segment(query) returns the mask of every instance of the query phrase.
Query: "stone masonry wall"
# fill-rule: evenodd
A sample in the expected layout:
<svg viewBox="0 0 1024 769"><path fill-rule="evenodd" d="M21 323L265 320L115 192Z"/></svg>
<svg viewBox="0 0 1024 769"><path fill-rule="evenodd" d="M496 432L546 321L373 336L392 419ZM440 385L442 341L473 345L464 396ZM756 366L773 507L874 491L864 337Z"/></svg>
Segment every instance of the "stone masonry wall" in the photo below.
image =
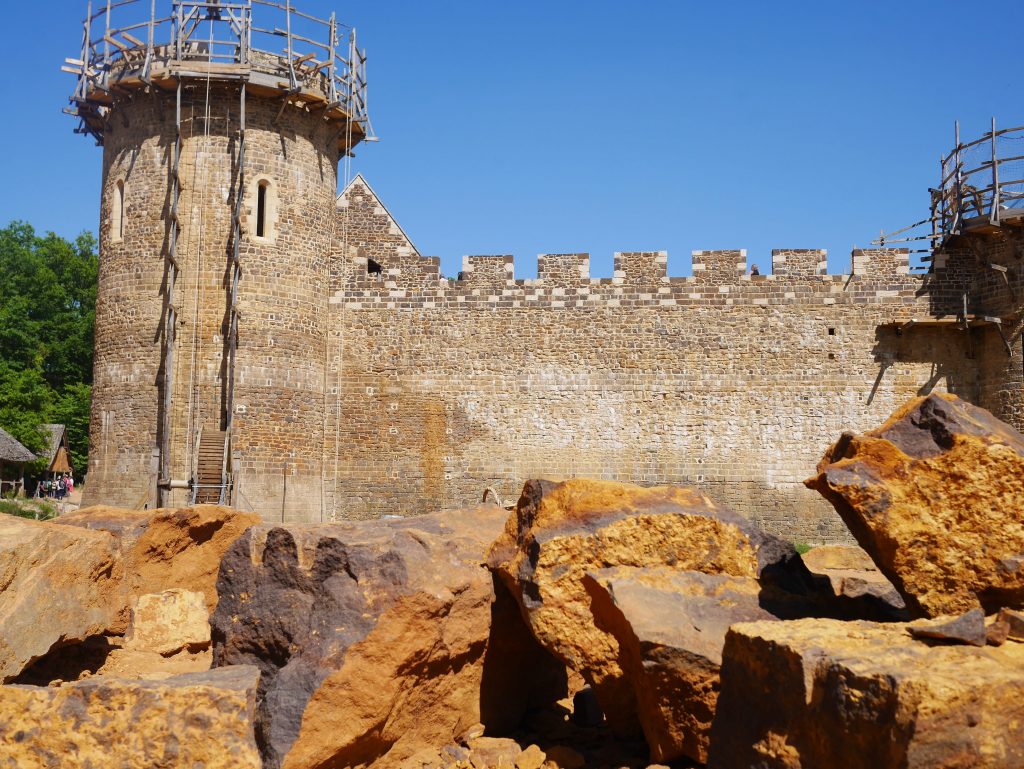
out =
<svg viewBox="0 0 1024 769"><path fill-rule="evenodd" d="M799 541L843 540L848 536L831 509L802 485L829 444L845 430L868 430L910 397L935 388L978 399L980 379L968 354L968 338L939 325L898 334L903 322L930 312L921 276L910 275L906 251L860 251L854 255L854 275L825 276L823 250L773 251L772 275L748 276L745 251L694 252L693 278L667 277L665 252L616 254L614 277L591 279L586 254L543 255L536 280L514 280L512 257L466 257L458 280L441 279L436 260L419 257L365 181L357 179L343 195L338 227L348 216L349 249L338 244L334 275L329 446L336 468L326 467L329 516L352 517L415 513L476 502L488 485L512 500L526 477L592 476L647 483L696 484L773 531Z"/></svg>
<svg viewBox="0 0 1024 769"><path fill-rule="evenodd" d="M163 312L164 261L162 254L166 242L167 180L168 155L174 140L173 111L168 119L166 105L153 98L134 103L123 120L111 121L104 147L99 236L100 257L96 317L88 482L85 487L85 503L100 502L132 508L146 503L150 494L160 397L157 385L161 365L160 334ZM119 182L124 188L124 237L117 237L115 214Z"/></svg>
<svg viewBox="0 0 1024 769"><path fill-rule="evenodd" d="M237 506L258 511L273 520L317 520L322 512L327 318L337 178L337 130L314 114L250 94L247 101L246 160L239 293L239 344L234 374L233 457ZM170 173L174 141L174 95L152 95L116 104L105 139L91 451L85 503L101 502L129 507L154 506L155 464L162 415L162 329L167 288L165 253L169 243ZM178 258L180 272L174 289L178 323L174 349L170 425L170 479L186 481L194 477L198 431L224 429L227 419L227 332L229 318L232 214L236 201L240 106L238 88L214 84L207 101L206 86L190 84L183 91ZM262 238L256 233L256 191L261 183L268 185L267 229ZM115 236L118 184L124 185L125 237ZM189 489L178 488L166 495L165 504L184 505L190 501Z"/></svg>
<svg viewBox="0 0 1024 769"><path fill-rule="evenodd" d="M292 108L277 118L279 100L250 100L247 110L247 189L253 194L261 178L271 184L267 238L256 237L254 194L244 212L241 261L239 345L235 375L233 445L236 464L235 506L259 512L271 520L321 520L325 439L324 427L330 255L332 247L337 181L337 131L314 113Z"/></svg>
<svg viewBox="0 0 1024 769"><path fill-rule="evenodd" d="M592 278L587 253L541 255L536 280L516 280L512 256L467 256L457 277L442 277L439 259L422 255L363 178L358 177L336 201L336 136L306 113L250 100L239 305L241 316L233 417L235 504L275 520L313 520L413 514L476 503L487 486L512 501L526 478L584 476L699 486L775 533L803 542L837 541L849 536L829 507L801 485L825 450L844 430L868 430L910 397L935 389L955 392L1024 427L1021 300L1024 295L1024 237L1009 232L949 242L927 275L911 275L906 251L880 249L854 251L851 275L825 275L826 253L815 249L779 249L754 277L744 250L693 251L693 277L668 277L666 252L616 253L612 278ZM159 427L162 320L173 116L167 101L154 96L118 106L105 145L92 440L86 501L139 506L150 500ZM189 478L197 426L221 427L225 420L230 215L236 174L237 92L216 88L209 123L185 100L178 340L175 356L171 446L174 477ZM255 189L267 182L270 233L254 234ZM125 237L114 237L119 182L125 189Z"/></svg>

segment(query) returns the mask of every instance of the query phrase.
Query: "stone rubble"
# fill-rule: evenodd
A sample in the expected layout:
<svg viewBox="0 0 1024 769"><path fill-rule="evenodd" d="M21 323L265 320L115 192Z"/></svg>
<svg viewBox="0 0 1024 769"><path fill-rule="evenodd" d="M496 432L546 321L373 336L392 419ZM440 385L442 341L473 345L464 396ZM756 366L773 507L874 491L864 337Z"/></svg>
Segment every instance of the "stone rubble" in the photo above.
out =
<svg viewBox="0 0 1024 769"><path fill-rule="evenodd" d="M839 440L809 483L836 505L863 548L824 546L803 554L693 489L583 480L528 482L513 512L492 505L402 519L313 525L270 525L220 507L138 512L94 507L45 524L0 516L0 710L0 767L259 767L263 769L661 769L812 769L1019 769L1024 763L1024 586L1012 565L1024 560L1015 476L998 481L1024 458L1024 439L982 411L947 396L913 400L877 430Z"/></svg>
<svg viewBox="0 0 1024 769"><path fill-rule="evenodd" d="M257 722L266 767L302 767L397 764L424 747L447 742L481 719L485 657L491 632L493 580L482 564L487 547L498 535L508 514L499 507L489 506L407 519L289 527L261 525L249 529L225 555L218 584L220 600L212 619L215 665L255 664L263 671ZM526 671L519 671L517 685L528 686Z"/></svg>
<svg viewBox="0 0 1024 769"><path fill-rule="evenodd" d="M907 624L907 630L911 636L920 640L932 640L966 644L977 646L985 646L988 639L984 613L978 607L955 617L940 617L933 619L918 620Z"/></svg>
<svg viewBox="0 0 1024 769"><path fill-rule="evenodd" d="M722 648L728 628L736 622L777 619L759 605L760 584L753 578L703 574L695 571L679 571L662 566L640 568L618 567L588 572L583 581L593 600L591 609L596 626L614 634L619 646L624 677L631 683L636 700L638 715L654 761L664 762L684 756L706 763L710 729L718 695Z"/></svg>
<svg viewBox="0 0 1024 769"><path fill-rule="evenodd" d="M1024 436L986 411L950 395L931 395L913 400L895 412L880 428L861 435L846 433L827 452L807 485L818 490L832 503L857 540L902 595L914 616L956 615L980 607L990 614L1005 606L1024 609L1024 493Z"/></svg>
<svg viewBox="0 0 1024 769"><path fill-rule="evenodd" d="M210 671L186 674L159 681L142 681L103 676L54 687L0 686L0 765L7 769L116 767L120 769L261 769L253 725L259 672L255 667L228 667Z"/></svg>
<svg viewBox="0 0 1024 769"><path fill-rule="evenodd" d="M708 769L794 769L841 766L845 769L934 769L938 767L981 769L1013 769L1024 765L1024 644L1008 643L998 648L926 643L910 638L906 625L807 619L785 622L738 623L728 631L723 654L722 687L711 735Z"/></svg>
<svg viewBox="0 0 1024 769"><path fill-rule="evenodd" d="M519 603L529 626L539 642L572 669L580 673L593 688L611 729L624 738L641 733L634 689L622 670L620 645L614 634L595 624L584 580L586 572L610 566L666 566L679 571L691 570L749 578L781 579L801 565L792 545L760 531L753 524L694 490L680 487L642 487L613 482L576 479L561 483L528 481L516 509L488 556L488 563Z"/></svg>
<svg viewBox="0 0 1024 769"><path fill-rule="evenodd" d="M104 533L70 528L0 514L0 673L0 684L12 681L28 667L56 647L72 644L102 633L117 622L120 607L117 597L122 571L112 536Z"/></svg>

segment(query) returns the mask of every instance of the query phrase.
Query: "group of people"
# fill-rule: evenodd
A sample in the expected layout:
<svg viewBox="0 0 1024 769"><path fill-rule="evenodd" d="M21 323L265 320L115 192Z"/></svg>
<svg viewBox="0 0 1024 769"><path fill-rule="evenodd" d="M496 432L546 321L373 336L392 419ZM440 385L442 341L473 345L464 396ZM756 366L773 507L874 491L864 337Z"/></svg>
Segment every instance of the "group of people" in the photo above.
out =
<svg viewBox="0 0 1024 769"><path fill-rule="evenodd" d="M35 496L38 498L47 498L61 500L68 496L73 492L74 486L74 479L70 474L66 474L57 475L50 478L40 479L38 483Z"/></svg>

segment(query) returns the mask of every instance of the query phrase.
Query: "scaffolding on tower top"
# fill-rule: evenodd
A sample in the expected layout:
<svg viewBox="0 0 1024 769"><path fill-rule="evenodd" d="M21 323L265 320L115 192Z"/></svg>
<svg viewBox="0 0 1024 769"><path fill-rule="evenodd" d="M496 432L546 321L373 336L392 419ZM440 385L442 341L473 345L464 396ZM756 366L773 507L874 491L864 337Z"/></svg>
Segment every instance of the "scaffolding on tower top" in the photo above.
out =
<svg viewBox="0 0 1024 769"><path fill-rule="evenodd" d="M993 117L990 131L970 142L962 142L958 122L955 127L955 147L940 158L940 173L937 187L929 188L930 210L928 218L889 233L883 232L873 244L883 246L908 243L918 245L910 252L933 254L951 241L968 234L990 234L1006 227L1024 227L1024 126L998 129ZM927 256L921 259L927 263L932 258Z"/></svg>
<svg viewBox="0 0 1024 769"><path fill-rule="evenodd" d="M102 145L108 112L117 100L145 90L175 91L180 80L196 79L241 82L251 95L281 98L286 103L311 111L321 111L325 120L342 125L338 147L344 154L372 134L367 107L366 54L357 47L355 29L339 23L334 14L324 20L297 10L290 1L252 0L172 0L166 13L167 0L93 0L88 3L79 58L67 58L62 69L78 78L66 112L81 119L77 131L91 135Z"/></svg>

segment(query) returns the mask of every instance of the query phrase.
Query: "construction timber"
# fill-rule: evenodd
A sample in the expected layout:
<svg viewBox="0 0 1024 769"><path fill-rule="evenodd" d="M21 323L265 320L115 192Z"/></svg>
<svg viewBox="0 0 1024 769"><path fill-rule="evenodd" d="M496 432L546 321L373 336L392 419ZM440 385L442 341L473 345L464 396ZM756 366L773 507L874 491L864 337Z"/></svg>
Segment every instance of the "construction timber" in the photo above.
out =
<svg viewBox="0 0 1024 769"><path fill-rule="evenodd" d="M81 119L78 131L92 136L102 145L108 112L116 101L153 88L173 93L183 79L242 82L249 95L281 98L284 106L289 104L322 114L324 120L339 124L339 149L344 155L371 133L367 108L366 56L357 46L355 30L340 24L334 15L324 20L298 11L290 4L261 0L173 0L169 15L158 14L156 0L108 0L88 3L79 58L66 58L63 69L78 77L66 112ZM207 37L197 34L204 22L222 22L208 25L217 32Z"/></svg>
<svg viewBox="0 0 1024 769"><path fill-rule="evenodd" d="M961 142L959 122L955 126L955 147L940 157L940 171L938 185L930 190L930 212L928 218L889 233L883 232L874 243L883 247L898 244L928 243L926 247L912 248L911 253L935 253L945 245L964 235L993 233L1004 227L1024 227L1024 126L998 129L993 117L990 131L970 142ZM931 261L931 257L923 257L924 262Z"/></svg>

